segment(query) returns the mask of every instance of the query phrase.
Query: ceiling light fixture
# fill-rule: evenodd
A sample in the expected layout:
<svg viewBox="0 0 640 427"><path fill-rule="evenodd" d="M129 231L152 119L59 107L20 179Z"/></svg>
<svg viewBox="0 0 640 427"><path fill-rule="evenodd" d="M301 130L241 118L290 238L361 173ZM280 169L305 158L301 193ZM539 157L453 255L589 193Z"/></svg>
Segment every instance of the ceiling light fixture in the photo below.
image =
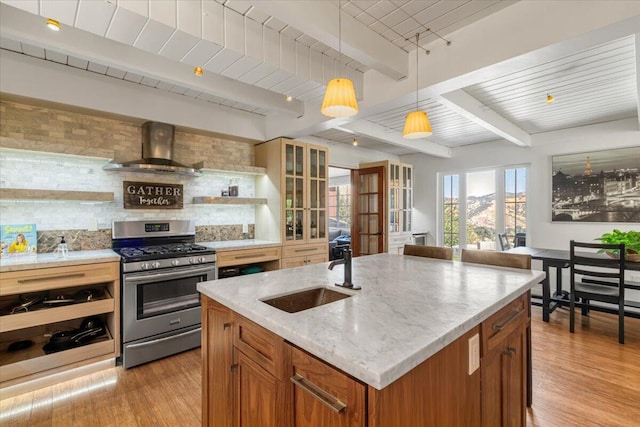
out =
<svg viewBox="0 0 640 427"><path fill-rule="evenodd" d="M357 146L358 144L358 140L355 138L353 138L352 144L353 146Z"/></svg>
<svg viewBox="0 0 640 427"><path fill-rule="evenodd" d="M321 113L327 116L337 118L350 117L358 113L358 106L353 83L350 79L338 77L328 82L321 109ZM342 62L341 47L341 1L339 1L339 61Z"/></svg>
<svg viewBox="0 0 640 427"><path fill-rule="evenodd" d="M196 76L203 76L203 69L201 67L197 66L196 66L193 71Z"/></svg>
<svg viewBox="0 0 640 427"><path fill-rule="evenodd" d="M286 99L287 102L292 102L293 98L291 95L286 95L285 99Z"/></svg>
<svg viewBox="0 0 640 427"><path fill-rule="evenodd" d="M426 138L432 135L432 130L426 112L422 111L418 111L418 79L419 65L418 60L420 47L419 42L419 33L416 33L416 111L407 114L402 136L405 138L410 139Z"/></svg>
<svg viewBox="0 0 640 427"><path fill-rule="evenodd" d="M50 29L57 32L58 31L62 28L61 27L60 23L56 20L52 19L47 19L46 22L46 26Z"/></svg>
<svg viewBox="0 0 640 427"><path fill-rule="evenodd" d="M548 93L547 94L546 101L549 105L550 104L554 102L554 97Z"/></svg>

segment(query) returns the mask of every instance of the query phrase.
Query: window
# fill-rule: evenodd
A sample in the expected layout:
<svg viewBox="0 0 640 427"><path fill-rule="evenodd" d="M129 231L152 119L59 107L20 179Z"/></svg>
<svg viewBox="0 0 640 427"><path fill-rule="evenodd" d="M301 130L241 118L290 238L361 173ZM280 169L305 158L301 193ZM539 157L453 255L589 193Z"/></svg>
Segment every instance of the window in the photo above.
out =
<svg viewBox="0 0 640 427"><path fill-rule="evenodd" d="M443 222L443 232L444 236L443 245L449 247L458 247L459 243L459 212L460 208L459 199L459 175L447 175L443 177L443 208L442 212Z"/></svg>
<svg viewBox="0 0 640 427"><path fill-rule="evenodd" d="M526 167L506 167L441 175L442 182L441 215L440 221L441 231L439 238L440 244L457 249L461 248L488 250L498 249L496 242L497 233L505 232L513 243L524 245L526 232Z"/></svg>
<svg viewBox="0 0 640 427"><path fill-rule="evenodd" d="M504 229L510 241L515 241L516 235L523 236L526 234L526 168L513 168L504 170L505 178L505 210L504 221L505 225Z"/></svg>

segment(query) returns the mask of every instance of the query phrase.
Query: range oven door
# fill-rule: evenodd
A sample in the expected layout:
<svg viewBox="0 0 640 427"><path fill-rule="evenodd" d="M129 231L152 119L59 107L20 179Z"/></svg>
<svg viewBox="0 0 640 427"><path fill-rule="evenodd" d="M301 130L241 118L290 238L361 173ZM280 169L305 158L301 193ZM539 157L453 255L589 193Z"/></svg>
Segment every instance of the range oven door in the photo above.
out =
<svg viewBox="0 0 640 427"><path fill-rule="evenodd" d="M200 324L201 320L200 295L196 288L199 282L215 279L215 265L211 264L170 268L163 271L149 271L123 274L122 281L122 331L124 344L134 341Z"/></svg>

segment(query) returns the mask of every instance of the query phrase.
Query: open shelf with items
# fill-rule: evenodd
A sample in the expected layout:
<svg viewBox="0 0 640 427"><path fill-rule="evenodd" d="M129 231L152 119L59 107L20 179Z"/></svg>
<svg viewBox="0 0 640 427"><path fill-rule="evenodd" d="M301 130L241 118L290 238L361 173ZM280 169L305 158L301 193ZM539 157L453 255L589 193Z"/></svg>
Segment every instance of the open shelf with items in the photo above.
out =
<svg viewBox="0 0 640 427"><path fill-rule="evenodd" d="M81 191L65 190L53 190L29 189L3 188L0 192L0 200L16 200L29 201L33 200L44 201L65 201L110 202L114 202L114 192L108 192Z"/></svg>
<svg viewBox="0 0 640 427"><path fill-rule="evenodd" d="M44 268L34 268L0 273L0 306L4 309L0 317L0 388L4 390L9 387L56 373L102 361L115 360L120 351L120 265L118 261L109 260L105 262ZM94 316L103 321L106 328L106 335L96 337L83 345L46 354L43 347L55 332L77 330L84 320ZM11 309L28 297L36 295L49 298L51 302L63 296L65 300L74 299L78 301L60 306L50 307L42 301L29 307L28 311L11 314ZM23 349L10 348L11 344L22 341L34 343ZM87 295L87 290L92 290L91 299L83 302L81 297Z"/></svg>
<svg viewBox="0 0 640 427"><path fill-rule="evenodd" d="M250 268L258 268L262 271L270 271L280 269L280 263L282 250L280 246L271 247L246 249L242 249L227 251L221 251L217 253L217 263L219 278L230 277L243 274L242 270Z"/></svg>
<svg viewBox="0 0 640 427"><path fill-rule="evenodd" d="M264 205L268 203L266 198L237 197L227 197L205 196L199 197L193 197L193 204L206 204L229 205Z"/></svg>

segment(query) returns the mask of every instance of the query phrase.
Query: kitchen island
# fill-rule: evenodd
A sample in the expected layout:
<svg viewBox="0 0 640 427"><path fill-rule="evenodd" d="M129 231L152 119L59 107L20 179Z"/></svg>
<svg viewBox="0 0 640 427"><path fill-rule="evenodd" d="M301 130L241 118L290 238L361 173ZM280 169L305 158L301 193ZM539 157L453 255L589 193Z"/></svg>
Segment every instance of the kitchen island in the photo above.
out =
<svg viewBox="0 0 640 427"><path fill-rule="evenodd" d="M499 416L507 420L524 420L526 342L524 332L528 319L528 290L543 278L543 272L495 267L398 255L381 254L353 259L353 281L363 289L353 292L332 285L343 280L342 265L328 271L327 263L199 284L198 288L203 294L203 425L252 425L252 420L264 425L309 425L308 423L381 426L402 425L488 425L501 423L492 418ZM327 287L353 296L296 313L288 313L264 303L265 299L320 287ZM501 396L481 396L480 381L484 373L493 377L483 378L483 391L494 385ZM512 406L506 405L502 394L511 396Z"/></svg>

